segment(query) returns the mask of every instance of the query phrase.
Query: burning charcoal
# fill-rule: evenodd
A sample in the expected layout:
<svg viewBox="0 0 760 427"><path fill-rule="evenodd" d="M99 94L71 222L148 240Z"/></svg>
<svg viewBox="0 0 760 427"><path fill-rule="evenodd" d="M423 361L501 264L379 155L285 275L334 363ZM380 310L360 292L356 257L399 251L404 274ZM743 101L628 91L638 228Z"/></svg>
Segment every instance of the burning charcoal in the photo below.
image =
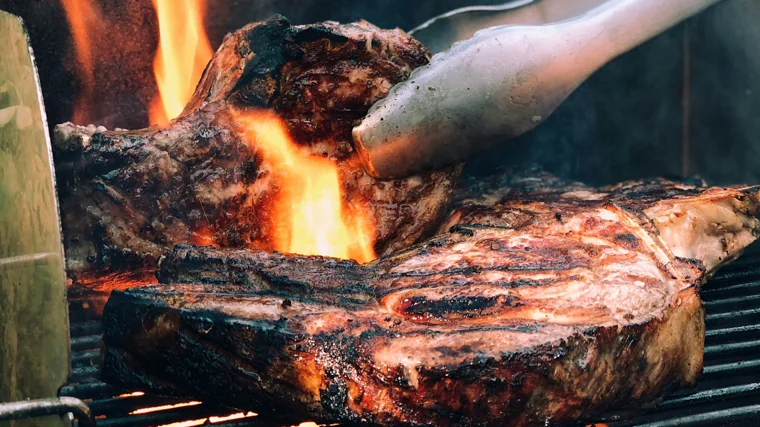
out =
<svg viewBox="0 0 760 427"><path fill-rule="evenodd" d="M103 379L116 385L224 404L257 411L275 410L323 420L391 425L530 425L561 424L594 417L611 408L650 404L675 387L693 385L702 371L705 319L699 288L707 277L756 238L760 229L760 188L714 188L663 180L633 182L597 189L548 177L543 183L530 176L512 175L500 181L507 187L461 198L439 234L423 243L365 265L332 259L182 245L161 263L159 276L165 284L113 292L104 312Z"/></svg>
<svg viewBox="0 0 760 427"><path fill-rule="evenodd" d="M69 274L75 277L92 270L103 273L149 267L176 244L189 243L335 256L363 261L407 247L434 230L445 210L461 168L455 167L395 181L378 181L365 174L352 147L351 128L376 100L386 95L390 87L429 60L425 48L400 30L382 30L364 21L345 25L330 23L292 27L285 18L276 17L269 21L249 25L227 36L209 64L193 96L181 115L167 125L132 131L113 131L64 123L56 128L54 145ZM325 244L312 236L318 234L342 240ZM328 211L332 213L328 221L320 218Z"/></svg>

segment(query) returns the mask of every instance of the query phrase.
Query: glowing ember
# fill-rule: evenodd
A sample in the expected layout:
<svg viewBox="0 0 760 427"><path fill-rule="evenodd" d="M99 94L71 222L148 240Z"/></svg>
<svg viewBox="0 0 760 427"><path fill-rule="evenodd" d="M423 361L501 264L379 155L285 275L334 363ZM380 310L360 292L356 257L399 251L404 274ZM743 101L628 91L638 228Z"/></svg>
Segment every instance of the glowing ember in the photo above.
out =
<svg viewBox="0 0 760 427"><path fill-rule="evenodd" d="M301 423L297 426L290 426L293 427L330 427L339 426L339 424L338 423L326 424L319 424L309 421L311 422L303 422Z"/></svg>
<svg viewBox="0 0 760 427"><path fill-rule="evenodd" d="M76 50L78 66L76 71L81 85L81 91L74 107L73 122L78 123L85 123L89 120L87 108L92 102L94 92L94 67L91 46L92 32L101 30L102 14L99 8L93 5L89 1L73 0L61 0L71 29Z"/></svg>
<svg viewBox="0 0 760 427"><path fill-rule="evenodd" d="M275 249L284 252L307 255L319 255L368 262L376 257L373 248L375 236L374 223L370 216L342 199L341 185L337 167L329 158L311 156L301 151L288 135L283 123L274 113L263 111L239 113L237 119L247 131L246 142L256 150L261 150L263 159L278 183L278 192L275 200L272 236L275 242Z"/></svg>
<svg viewBox="0 0 760 427"><path fill-rule="evenodd" d="M215 416L209 417L209 422L213 423L217 423L229 421L239 419L254 417L259 414L252 412L243 413L242 411L238 413L232 414L228 416L224 416L220 417Z"/></svg>
<svg viewBox="0 0 760 427"><path fill-rule="evenodd" d="M208 418L203 418L201 419L191 420L176 422L168 424L162 424L157 427L191 427L203 425L207 422Z"/></svg>
<svg viewBox="0 0 760 427"><path fill-rule="evenodd" d="M253 412L240 412L225 416L214 416L206 418L185 421L167 424L160 425L156 427L192 427L206 424L207 422L213 424L230 421L241 419L254 417L259 415Z"/></svg>
<svg viewBox="0 0 760 427"><path fill-rule="evenodd" d="M130 411L130 415L136 415L164 411L179 408L193 406L201 405L203 403L199 401L192 401L188 402L180 403L172 405L164 405L152 407L141 408L131 412Z"/></svg>
<svg viewBox="0 0 760 427"><path fill-rule="evenodd" d="M154 70L159 91L151 106L149 119L151 124L164 123L176 117L182 112L213 53L202 22L205 6L205 0L152 0L158 18L159 32L159 46L154 63Z"/></svg>
<svg viewBox="0 0 760 427"><path fill-rule="evenodd" d="M195 232L191 242L196 245L207 246L218 246L215 241L213 234L213 232L207 229L200 229Z"/></svg>
<svg viewBox="0 0 760 427"><path fill-rule="evenodd" d="M137 397L144 396L145 393L143 392L137 391L131 393L121 394L116 397L120 398L124 398Z"/></svg>

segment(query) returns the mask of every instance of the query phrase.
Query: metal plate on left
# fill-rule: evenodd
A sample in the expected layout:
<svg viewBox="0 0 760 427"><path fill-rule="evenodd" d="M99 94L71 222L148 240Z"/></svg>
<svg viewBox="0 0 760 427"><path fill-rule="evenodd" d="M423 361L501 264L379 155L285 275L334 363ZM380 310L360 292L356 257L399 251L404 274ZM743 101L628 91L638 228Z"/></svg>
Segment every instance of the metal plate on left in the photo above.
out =
<svg viewBox="0 0 760 427"><path fill-rule="evenodd" d="M0 11L0 157L0 403L55 396L68 377L70 364L70 354L64 261L50 144L39 82L29 41L22 22L18 17ZM63 426L69 424L62 417L54 416L4 423L0 422L0 426Z"/></svg>

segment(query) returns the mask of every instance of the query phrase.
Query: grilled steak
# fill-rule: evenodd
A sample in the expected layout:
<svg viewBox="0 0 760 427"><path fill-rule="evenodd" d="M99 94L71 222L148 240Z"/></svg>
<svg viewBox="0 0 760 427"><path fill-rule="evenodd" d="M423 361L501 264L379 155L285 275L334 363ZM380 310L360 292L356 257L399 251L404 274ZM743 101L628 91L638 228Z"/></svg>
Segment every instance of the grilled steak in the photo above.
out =
<svg viewBox="0 0 760 427"><path fill-rule="evenodd" d="M604 203L617 203L644 213L650 219L674 254L680 257L700 260L711 275L721 266L733 260L741 254L743 249L758 237L757 210L754 187L747 189L707 187L705 182L697 180L674 181L665 179L630 181L607 187L591 188L578 182L566 182L538 169L532 168L494 175L489 179L462 183L454 197L454 210L440 226L439 232L446 232L455 224L486 225L513 228L520 228L527 225L542 227L548 219L534 214L554 215L561 224L563 216L574 215L577 210Z"/></svg>
<svg viewBox="0 0 760 427"><path fill-rule="evenodd" d="M239 113L267 107L283 118L292 137L309 153L334 160L338 164L344 199L372 215L377 232L375 249L379 255L408 246L435 228L443 215L460 169L456 167L401 180L378 181L365 174L352 148L351 128L376 100L386 95L392 85L406 78L411 70L428 62L428 54L424 47L400 30L382 30L364 21L345 25L330 23L292 27L284 17L276 17L271 20L249 25L227 36L207 68L193 96L181 116L168 125L133 131L109 131L66 124L56 127L54 145L68 268L71 275L94 270L100 273L150 266L177 243L205 243L224 247L272 249L272 201L280 189L278 177L262 154L243 140Z"/></svg>
<svg viewBox="0 0 760 427"><path fill-rule="evenodd" d="M504 189L475 197L459 197L458 206L439 235L409 249L367 265L333 259L181 245L161 263L159 278L165 284L114 292L104 311L103 379L112 383L260 411L277 410L327 420L381 424L424 425L533 425L556 424L592 417L612 407L652 403L672 388L694 384L702 370L704 313L697 287L725 260L732 259L757 236L760 188L724 189L660 180L631 183L597 190L538 174L537 178L512 176L501 181Z"/></svg>

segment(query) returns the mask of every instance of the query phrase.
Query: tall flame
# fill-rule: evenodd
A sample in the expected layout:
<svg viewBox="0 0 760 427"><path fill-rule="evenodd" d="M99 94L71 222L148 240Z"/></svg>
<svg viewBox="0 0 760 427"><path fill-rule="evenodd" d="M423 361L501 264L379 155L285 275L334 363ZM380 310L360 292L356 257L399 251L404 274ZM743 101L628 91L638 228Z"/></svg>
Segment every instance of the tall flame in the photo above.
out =
<svg viewBox="0 0 760 427"><path fill-rule="evenodd" d="M70 26L75 47L78 66L76 70L81 87L80 92L74 106L72 121L78 124L85 124L89 118L88 109L92 102L94 94L94 65L91 47L92 32L99 31L102 24L102 14L100 9L89 1L75 0L61 0Z"/></svg>
<svg viewBox="0 0 760 427"><path fill-rule="evenodd" d="M375 236L374 221L360 209L353 207L343 202L337 165L330 159L306 154L291 140L282 121L273 113L268 111L238 113L236 120L246 128L246 142L256 149L261 150L264 161L270 167L278 182L278 192L273 210L273 235L275 250L306 255L319 255L368 262L376 257L373 246Z"/></svg>
<svg viewBox="0 0 760 427"><path fill-rule="evenodd" d="M203 72L213 53L203 25L203 17L205 10L205 0L152 0L157 15L159 28L159 45L154 62L154 71L159 92L151 104L149 119L151 124L161 124L177 117L182 111L189 100Z"/></svg>

